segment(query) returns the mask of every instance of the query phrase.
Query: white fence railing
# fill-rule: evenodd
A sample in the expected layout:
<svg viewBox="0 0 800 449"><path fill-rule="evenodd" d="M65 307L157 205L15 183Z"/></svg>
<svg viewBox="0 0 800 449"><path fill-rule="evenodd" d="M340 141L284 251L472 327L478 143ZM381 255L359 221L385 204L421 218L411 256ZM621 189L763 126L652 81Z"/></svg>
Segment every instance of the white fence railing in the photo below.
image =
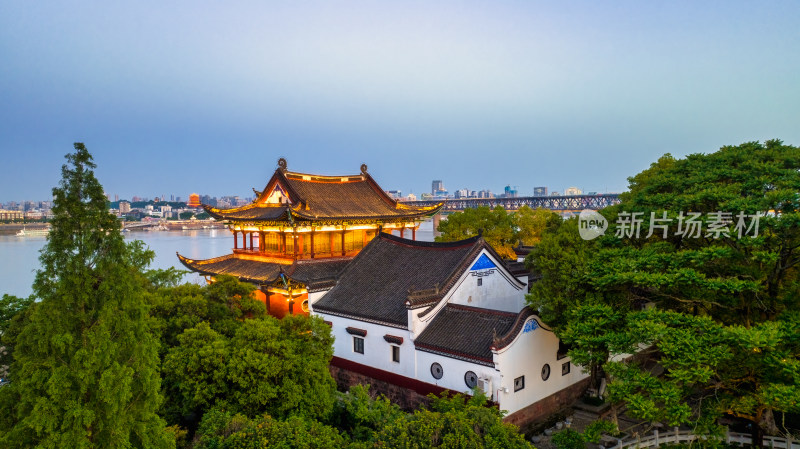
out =
<svg viewBox="0 0 800 449"><path fill-rule="evenodd" d="M706 438L706 436L700 435L696 435L689 430L680 431L676 426L673 431L660 432L656 429L652 434L641 437L630 438L625 440L618 439L617 444L610 449L643 448L657 447L663 444L678 444ZM796 441L790 438L768 436L764 436L762 446L775 449L800 449L800 441ZM747 434L726 431L724 441L728 443L736 443L746 445L752 444L751 435Z"/></svg>

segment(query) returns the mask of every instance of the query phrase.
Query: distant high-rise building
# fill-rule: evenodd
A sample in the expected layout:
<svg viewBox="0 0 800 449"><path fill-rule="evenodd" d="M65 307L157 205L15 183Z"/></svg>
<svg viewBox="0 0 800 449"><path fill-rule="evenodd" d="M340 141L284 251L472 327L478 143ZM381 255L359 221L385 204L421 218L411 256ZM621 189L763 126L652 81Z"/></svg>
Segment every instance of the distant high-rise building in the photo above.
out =
<svg viewBox="0 0 800 449"><path fill-rule="evenodd" d="M438 195L438 192L445 191L444 187L443 182L442 180L434 180L433 179L432 184L431 194L435 196Z"/></svg>
<svg viewBox="0 0 800 449"><path fill-rule="evenodd" d="M548 188L546 187L534 187L533 192L533 196L537 197L546 196L548 195Z"/></svg>
<svg viewBox="0 0 800 449"><path fill-rule="evenodd" d="M131 210L131 204L127 201L122 200L124 201L120 201L119 206L119 210L120 214L125 214L130 212Z"/></svg>
<svg viewBox="0 0 800 449"><path fill-rule="evenodd" d="M509 185L507 185L504 189L504 197L508 198L511 197L517 197L517 188L515 185L513 188Z"/></svg>
<svg viewBox="0 0 800 449"><path fill-rule="evenodd" d="M574 187L569 187L564 191L564 195L580 195L582 194L582 190L578 188L573 186Z"/></svg>
<svg viewBox="0 0 800 449"><path fill-rule="evenodd" d="M114 201L117 202L119 201L119 196L120 195L116 194L114 195L115 199Z"/></svg>
<svg viewBox="0 0 800 449"><path fill-rule="evenodd" d="M469 196L469 190L467 189L459 189L454 192L454 197L457 198L468 198Z"/></svg>
<svg viewBox="0 0 800 449"><path fill-rule="evenodd" d="M399 199L402 198L402 191L400 190L389 190L385 192L390 196L395 199Z"/></svg>

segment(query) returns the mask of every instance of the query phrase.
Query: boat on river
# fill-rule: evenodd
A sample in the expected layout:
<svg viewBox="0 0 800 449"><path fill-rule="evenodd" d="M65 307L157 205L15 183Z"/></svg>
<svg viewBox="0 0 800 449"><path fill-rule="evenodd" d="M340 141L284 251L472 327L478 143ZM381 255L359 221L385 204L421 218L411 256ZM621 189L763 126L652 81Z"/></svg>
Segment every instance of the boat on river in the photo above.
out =
<svg viewBox="0 0 800 449"><path fill-rule="evenodd" d="M22 237L35 237L48 236L50 229L49 227L45 228L27 229L23 227L23 229L17 232L15 236Z"/></svg>

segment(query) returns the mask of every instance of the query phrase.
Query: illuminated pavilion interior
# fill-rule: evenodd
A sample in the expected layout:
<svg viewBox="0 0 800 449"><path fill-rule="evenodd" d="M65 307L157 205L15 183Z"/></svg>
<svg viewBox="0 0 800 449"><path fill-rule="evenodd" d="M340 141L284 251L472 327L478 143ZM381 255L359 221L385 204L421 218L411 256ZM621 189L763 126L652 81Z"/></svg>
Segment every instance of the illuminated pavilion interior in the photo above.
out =
<svg viewBox="0 0 800 449"><path fill-rule="evenodd" d="M277 169L263 190L255 191L256 199L248 205L229 209L219 209L206 205L202 206L211 216L226 223L233 236L233 250L231 254L207 260L193 260L177 254L186 267L211 279L216 275L227 274L259 286L258 297L265 303L270 314L280 317L294 313L308 313L308 294L327 292L335 283L338 275L355 255L380 232L397 231L401 237L409 237L414 241L420 223L440 211L442 204L429 207L413 207L399 203L384 192L367 172L367 166L363 164L359 175L331 176L314 175L287 171L286 159L280 158Z"/></svg>

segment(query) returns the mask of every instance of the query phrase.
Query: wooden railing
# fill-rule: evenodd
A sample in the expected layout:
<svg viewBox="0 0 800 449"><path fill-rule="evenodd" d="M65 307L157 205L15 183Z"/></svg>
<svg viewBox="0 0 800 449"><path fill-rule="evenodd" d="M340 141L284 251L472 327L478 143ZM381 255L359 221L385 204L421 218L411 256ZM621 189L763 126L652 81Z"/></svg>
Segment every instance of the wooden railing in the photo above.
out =
<svg viewBox="0 0 800 449"><path fill-rule="evenodd" d="M676 426L673 431L660 432L656 429L652 434L641 437L629 438L625 440L618 439L617 444L610 449L642 448L657 447L663 444L676 444L690 442L699 439L705 439L709 437L702 435L697 435L688 430L679 430ZM775 449L800 449L800 442L789 438L766 436L763 439L763 446ZM736 443L746 445L752 445L751 435L747 434L726 431L723 438L726 443Z"/></svg>

